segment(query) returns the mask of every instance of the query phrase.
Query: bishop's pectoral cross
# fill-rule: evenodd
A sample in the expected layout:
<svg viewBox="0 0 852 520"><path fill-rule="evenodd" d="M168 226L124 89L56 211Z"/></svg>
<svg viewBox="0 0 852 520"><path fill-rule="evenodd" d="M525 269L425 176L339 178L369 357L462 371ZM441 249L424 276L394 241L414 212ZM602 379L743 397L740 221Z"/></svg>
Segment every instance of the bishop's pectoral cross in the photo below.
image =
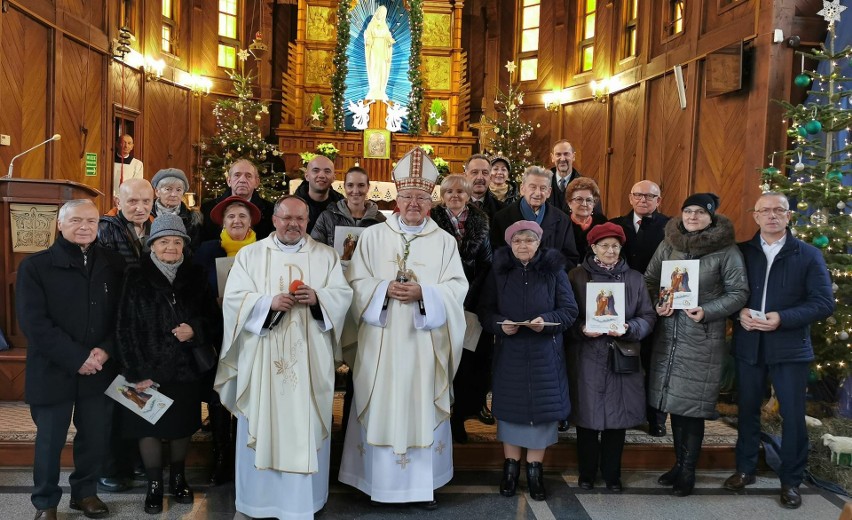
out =
<svg viewBox="0 0 852 520"><path fill-rule="evenodd" d="M480 151L484 150L485 142L489 132L496 126L489 122L485 115L481 115L478 123L475 123L468 125L472 128L478 130L478 139Z"/></svg>

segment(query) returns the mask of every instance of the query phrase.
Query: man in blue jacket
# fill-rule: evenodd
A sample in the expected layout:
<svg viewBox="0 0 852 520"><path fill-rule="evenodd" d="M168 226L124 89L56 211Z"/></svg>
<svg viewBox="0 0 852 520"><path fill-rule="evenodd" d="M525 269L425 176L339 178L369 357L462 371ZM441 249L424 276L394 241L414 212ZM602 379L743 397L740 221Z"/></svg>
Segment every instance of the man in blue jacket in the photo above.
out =
<svg viewBox="0 0 852 520"><path fill-rule="evenodd" d="M835 307L828 270L822 255L818 249L795 238L787 228L790 219L789 202L784 195L768 191L757 200L753 215L760 229L752 240L739 244L744 256L750 288L750 297L746 308L742 309L735 324L733 353L736 359L738 382L738 439L736 449L737 472L725 481L724 488L737 492L754 482L759 449L760 409L765 391L766 375L770 376L775 389L783 422L780 477L782 506L793 510L802 504L799 489L807 462L808 438L805 420L805 396L809 364L815 359L810 338L810 323L830 317Z"/></svg>

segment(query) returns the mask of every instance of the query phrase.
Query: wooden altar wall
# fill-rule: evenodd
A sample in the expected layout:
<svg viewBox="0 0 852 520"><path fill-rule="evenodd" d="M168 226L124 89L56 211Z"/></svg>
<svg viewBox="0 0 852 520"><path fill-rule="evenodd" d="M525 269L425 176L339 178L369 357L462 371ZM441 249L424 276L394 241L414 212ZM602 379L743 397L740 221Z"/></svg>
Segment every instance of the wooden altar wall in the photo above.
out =
<svg viewBox="0 0 852 520"><path fill-rule="evenodd" d="M299 153L314 150L319 143L331 142L341 151L334 164L339 176L357 162L369 172L372 180L391 181L392 164L417 144L430 144L434 149L434 154L450 163L450 172L463 172L463 163L475 149L476 139L468 129L470 97L470 85L467 79L468 66L466 53L462 47L462 1L424 0L422 70L424 88L423 105L423 134L418 136L401 133L392 133L390 159L363 159L363 131L334 132L330 110L332 93L329 81L334 71L333 59L336 40L336 18L337 2L333 0L299 0L296 38L288 46L288 69L282 73L282 121L276 130L288 173L295 171L302 165ZM446 131L441 135L427 135L426 122L431 102L439 99L446 108ZM316 94L320 95L329 114L323 130L313 130L309 124L310 104ZM383 104L377 103L372 106L370 128L384 128Z"/></svg>

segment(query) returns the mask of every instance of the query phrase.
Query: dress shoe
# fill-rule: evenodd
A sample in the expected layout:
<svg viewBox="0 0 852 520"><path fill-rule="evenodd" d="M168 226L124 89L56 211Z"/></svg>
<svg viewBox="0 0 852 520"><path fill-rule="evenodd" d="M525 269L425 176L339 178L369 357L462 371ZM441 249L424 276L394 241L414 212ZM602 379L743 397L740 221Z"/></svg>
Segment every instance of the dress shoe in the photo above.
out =
<svg viewBox="0 0 852 520"><path fill-rule="evenodd" d="M492 413L487 405L483 405L477 414L477 419L484 424L489 425L495 425L496 421Z"/></svg>
<svg viewBox="0 0 852 520"><path fill-rule="evenodd" d="M140 463L140 464L134 467L133 472L133 479L140 481L147 481L147 476L144 465Z"/></svg>
<svg viewBox="0 0 852 520"><path fill-rule="evenodd" d="M563 420L559 421L558 426L558 432L561 433L567 433L570 428L570 424L568 420L566 419L567 420Z"/></svg>
<svg viewBox="0 0 852 520"><path fill-rule="evenodd" d="M617 480L606 483L606 489L613 492L617 493L621 493L623 490L623 486L621 481L618 478Z"/></svg>
<svg viewBox="0 0 852 520"><path fill-rule="evenodd" d="M46 509L37 510L34 520L57 520L57 508L48 508Z"/></svg>
<svg viewBox="0 0 852 520"><path fill-rule="evenodd" d="M579 480L578 478L578 484L579 488L586 490L590 490L594 488L594 484L593 480L589 480L580 478Z"/></svg>
<svg viewBox="0 0 852 520"><path fill-rule="evenodd" d="M726 479L722 487L730 491L738 492L743 490L746 486L756 483L756 476L744 473L735 473Z"/></svg>
<svg viewBox="0 0 852 520"><path fill-rule="evenodd" d="M71 498L69 506L71 509L83 511L84 515L88 518L101 518L106 517L109 513L109 508L95 495L94 495L80 499Z"/></svg>
<svg viewBox="0 0 852 520"><path fill-rule="evenodd" d="M541 462L527 462L526 466L528 490L532 499L538 501L542 501L546 499L546 495L544 485L543 467Z"/></svg>
<svg viewBox="0 0 852 520"><path fill-rule="evenodd" d="M648 435L655 437L663 437L667 435L666 425L662 424L652 424L654 425L649 424Z"/></svg>
<svg viewBox="0 0 852 520"><path fill-rule="evenodd" d="M115 477L103 477L98 479L98 483L97 485L99 492L116 493L125 491L131 488L126 479Z"/></svg>
<svg viewBox="0 0 852 520"><path fill-rule="evenodd" d="M801 495L798 486L782 485L781 488L780 500L783 507L790 509L798 509L801 505Z"/></svg>
<svg viewBox="0 0 852 520"><path fill-rule="evenodd" d="M149 480L147 487L147 491L144 503L144 512L151 514L157 514L163 511L163 497L162 480Z"/></svg>
<svg viewBox="0 0 852 520"><path fill-rule="evenodd" d="M433 499L433 500L426 502L421 502L417 504L419 507L423 509L428 511L432 511L438 509L438 505L437 501Z"/></svg>
<svg viewBox="0 0 852 520"><path fill-rule="evenodd" d="M185 477L182 473L175 473L170 475L169 492L175 500L177 502L183 504L189 504L193 502L194 498L194 493L187 483Z"/></svg>

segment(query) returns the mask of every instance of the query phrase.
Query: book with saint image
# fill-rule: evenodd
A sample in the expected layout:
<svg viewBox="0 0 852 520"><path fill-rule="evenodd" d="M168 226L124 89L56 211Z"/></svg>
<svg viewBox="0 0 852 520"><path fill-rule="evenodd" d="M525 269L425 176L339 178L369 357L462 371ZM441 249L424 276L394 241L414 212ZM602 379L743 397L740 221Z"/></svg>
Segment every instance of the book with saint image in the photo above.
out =
<svg viewBox="0 0 852 520"><path fill-rule="evenodd" d="M172 399L160 392L153 386L141 392L135 389L135 384L128 382L123 375L118 375L108 387L105 394L150 423L154 425L173 403Z"/></svg>
<svg viewBox="0 0 852 520"><path fill-rule="evenodd" d="M691 309L698 306L699 276L700 260L668 260L662 262L660 289L660 302L669 302L673 309Z"/></svg>
<svg viewBox="0 0 852 520"><path fill-rule="evenodd" d="M607 333L611 331L624 331L625 317L625 292L624 283L607 283L591 282L587 284L586 299L586 321L585 326L586 330L592 332Z"/></svg>
<svg viewBox="0 0 852 520"><path fill-rule="evenodd" d="M336 226L335 231L333 247L340 257L341 261L350 261L355 250L359 236L366 228L362 227L346 226Z"/></svg>

